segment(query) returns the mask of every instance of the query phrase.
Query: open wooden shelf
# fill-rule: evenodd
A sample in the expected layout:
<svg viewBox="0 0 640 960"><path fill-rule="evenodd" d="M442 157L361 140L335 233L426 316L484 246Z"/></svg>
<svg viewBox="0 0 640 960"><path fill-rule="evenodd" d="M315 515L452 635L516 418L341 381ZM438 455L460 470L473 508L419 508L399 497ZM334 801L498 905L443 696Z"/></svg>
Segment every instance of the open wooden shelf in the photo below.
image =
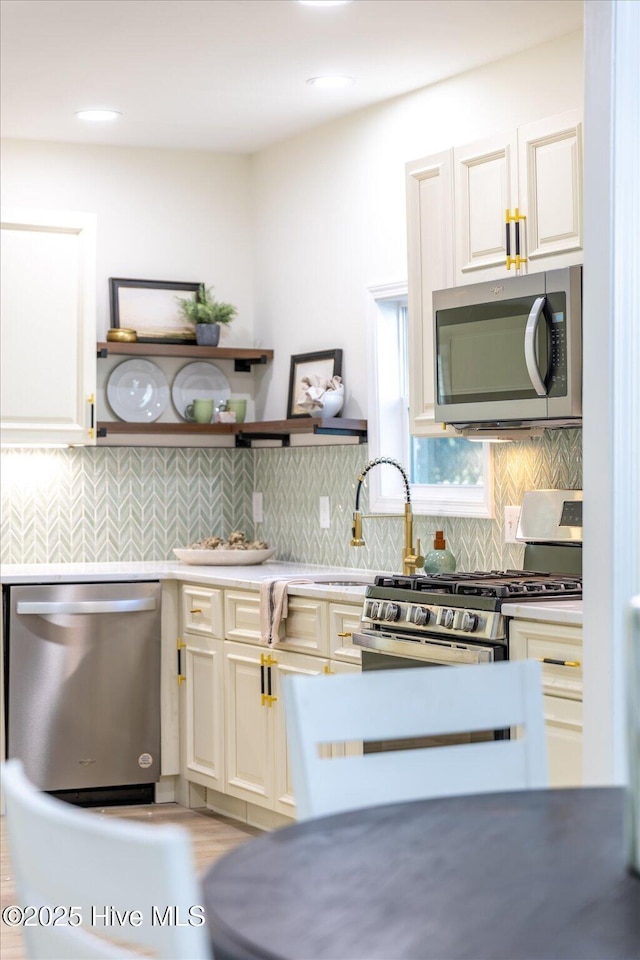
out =
<svg viewBox="0 0 640 960"><path fill-rule="evenodd" d="M273 349L221 347L207 347L194 344L173 344L142 342L125 343L121 342L102 341L97 343L97 358L105 358L111 355L122 355L144 357L154 356L159 357L193 358L204 359L233 360L235 372L249 372L253 364L264 364L273 359L274 353Z"/></svg>
<svg viewBox="0 0 640 960"><path fill-rule="evenodd" d="M188 435L201 437L234 435L236 447L250 447L255 440L280 439L283 446L290 446L290 435L347 436L356 436L362 444L367 441L367 420L344 418L321 419L310 417L302 417L293 419L272 421L228 424L201 424L185 422L171 423L167 422L137 423L118 421L99 421L97 425L97 435L99 439L107 439L111 436L183 436Z"/></svg>

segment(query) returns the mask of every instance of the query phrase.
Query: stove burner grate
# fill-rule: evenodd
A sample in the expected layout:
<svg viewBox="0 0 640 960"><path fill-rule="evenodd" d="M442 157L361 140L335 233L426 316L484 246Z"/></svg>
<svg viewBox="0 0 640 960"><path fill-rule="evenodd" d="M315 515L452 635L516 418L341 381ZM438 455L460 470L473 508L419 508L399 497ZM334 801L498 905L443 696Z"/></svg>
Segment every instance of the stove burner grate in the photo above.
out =
<svg viewBox="0 0 640 960"><path fill-rule="evenodd" d="M580 595L582 591L581 578L552 573L550 574L531 571L507 570L486 572L478 571L463 573L449 573L410 576L396 575L388 576L382 575L375 577L375 586L392 590L397 589L435 593L502 598L523 597L527 598L548 596L549 598L567 594Z"/></svg>

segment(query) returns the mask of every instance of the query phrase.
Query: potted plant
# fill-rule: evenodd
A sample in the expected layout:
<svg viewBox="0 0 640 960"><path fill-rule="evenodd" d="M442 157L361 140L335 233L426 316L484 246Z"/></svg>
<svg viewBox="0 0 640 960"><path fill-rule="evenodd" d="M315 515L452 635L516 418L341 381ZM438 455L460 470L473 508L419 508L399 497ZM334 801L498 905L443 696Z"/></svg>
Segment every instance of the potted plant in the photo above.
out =
<svg viewBox="0 0 640 960"><path fill-rule="evenodd" d="M226 325L232 322L237 314L237 308L231 304L216 300L213 294L213 287L206 288L193 299L177 298L182 313L186 320L195 325L196 340L199 345L218 346L221 325Z"/></svg>

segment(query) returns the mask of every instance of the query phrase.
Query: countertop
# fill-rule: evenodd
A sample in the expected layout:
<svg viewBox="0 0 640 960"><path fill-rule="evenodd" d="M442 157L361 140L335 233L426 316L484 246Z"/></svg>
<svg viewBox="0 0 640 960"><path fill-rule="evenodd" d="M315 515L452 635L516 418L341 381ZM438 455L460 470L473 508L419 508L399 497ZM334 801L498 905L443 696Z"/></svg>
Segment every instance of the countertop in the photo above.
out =
<svg viewBox="0 0 640 960"><path fill-rule="evenodd" d="M236 589L258 590L263 580L270 578L290 578L309 579L315 582L303 584L290 584L289 595L321 598L341 602L360 603L367 585L379 571L369 571L356 568L326 566L276 561L250 566L209 566L189 565L176 561L156 561L149 562L70 563L38 564L6 564L0 566L0 582L4 584L23 584L102 581L171 580ZM581 626L583 618L582 600L551 600L542 602L528 601L503 603L502 611L505 616L529 620ZM355 586L330 582L343 580L358 581Z"/></svg>

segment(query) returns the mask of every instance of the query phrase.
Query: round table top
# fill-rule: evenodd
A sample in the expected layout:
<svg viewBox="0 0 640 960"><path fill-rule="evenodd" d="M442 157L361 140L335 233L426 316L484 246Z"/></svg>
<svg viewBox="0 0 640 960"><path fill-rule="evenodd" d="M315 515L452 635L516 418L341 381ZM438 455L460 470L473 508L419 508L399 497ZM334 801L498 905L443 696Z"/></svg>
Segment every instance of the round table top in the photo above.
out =
<svg viewBox="0 0 640 960"><path fill-rule="evenodd" d="M217 960L433 960L541 960L552 957L556 960L637 960L640 955L640 879L627 872L623 836L623 790L615 788L531 791L430 800L381 806L303 822L252 840L214 864L203 880L204 900L211 940Z"/></svg>

